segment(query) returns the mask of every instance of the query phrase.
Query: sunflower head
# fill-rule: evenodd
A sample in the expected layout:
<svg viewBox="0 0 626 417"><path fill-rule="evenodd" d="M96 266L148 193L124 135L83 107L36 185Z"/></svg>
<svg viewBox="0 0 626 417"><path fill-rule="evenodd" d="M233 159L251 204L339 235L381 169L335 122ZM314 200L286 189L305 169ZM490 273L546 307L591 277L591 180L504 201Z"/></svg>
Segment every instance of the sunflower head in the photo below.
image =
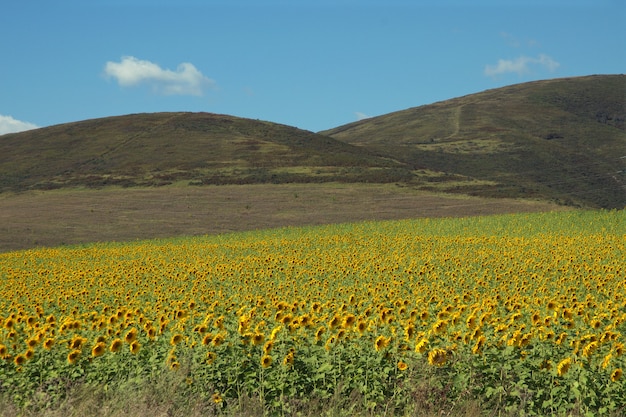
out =
<svg viewBox="0 0 626 417"><path fill-rule="evenodd" d="M272 363L272 357L266 354L262 356L261 361L261 366L264 368L268 368Z"/></svg>
<svg viewBox="0 0 626 417"><path fill-rule="evenodd" d="M125 335L124 337L124 341L129 344L136 340L137 336L137 331L135 328L131 328Z"/></svg>
<svg viewBox="0 0 626 417"><path fill-rule="evenodd" d="M623 372L621 368L615 368L617 369L613 370L610 376L610 380L613 382L615 382L619 380L622 376Z"/></svg>
<svg viewBox="0 0 626 417"><path fill-rule="evenodd" d="M177 333L173 335L170 340L170 344L174 346L181 342L183 338L183 337L181 334Z"/></svg>
<svg viewBox="0 0 626 417"><path fill-rule="evenodd" d="M67 359L68 363L73 364L76 362L80 355L81 351L76 349L77 350L73 350L68 354Z"/></svg>
<svg viewBox="0 0 626 417"><path fill-rule="evenodd" d="M92 357L98 357L103 355L106 349L104 342L102 342L100 341L95 344L92 349Z"/></svg>
<svg viewBox="0 0 626 417"><path fill-rule="evenodd" d="M376 351L380 351L389 345L390 339L382 335L381 335L376 338L376 339L374 343L374 347Z"/></svg>
<svg viewBox="0 0 626 417"><path fill-rule="evenodd" d="M129 347L131 353L134 354L138 353L138 352L140 348L140 343L136 340L132 342Z"/></svg>
<svg viewBox="0 0 626 417"><path fill-rule="evenodd" d="M557 374L558 376L562 376L566 374L570 368L572 362L571 358L566 358L559 362L557 366Z"/></svg>
<svg viewBox="0 0 626 417"><path fill-rule="evenodd" d="M351 315L350 313L345 316L344 316L343 320L342 327L347 328L349 328L353 326L356 321L356 317L352 314Z"/></svg>
<svg viewBox="0 0 626 417"><path fill-rule="evenodd" d="M437 366L443 366L447 360L447 352L442 349L436 348L432 350L431 350L428 355L428 360L429 364Z"/></svg>
<svg viewBox="0 0 626 417"><path fill-rule="evenodd" d="M27 359L24 354L20 354L15 356L14 361L15 365L20 366L24 364L27 360Z"/></svg>
<svg viewBox="0 0 626 417"><path fill-rule="evenodd" d="M122 340L118 338L115 338L111 343L109 350L114 353L119 351L121 348L123 344Z"/></svg>
<svg viewBox="0 0 626 417"><path fill-rule="evenodd" d="M282 364L288 367L292 366L294 362L294 352L289 352L285 357Z"/></svg>
<svg viewBox="0 0 626 417"><path fill-rule="evenodd" d="M261 333L255 333L252 337L251 339L252 343L254 346L258 346L262 344L264 342L265 338L265 336Z"/></svg>

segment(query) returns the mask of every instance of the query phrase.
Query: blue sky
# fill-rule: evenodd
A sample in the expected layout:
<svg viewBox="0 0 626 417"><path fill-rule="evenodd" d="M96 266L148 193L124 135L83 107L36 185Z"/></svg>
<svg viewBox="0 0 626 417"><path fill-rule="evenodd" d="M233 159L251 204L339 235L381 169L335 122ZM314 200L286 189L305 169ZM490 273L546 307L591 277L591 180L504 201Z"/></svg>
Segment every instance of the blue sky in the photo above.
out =
<svg viewBox="0 0 626 417"><path fill-rule="evenodd" d="M88 0L31 0L5 2L0 8L0 32L2 60L0 67L0 134L31 128L122 114L167 111L203 111L271 121L314 131L318 131L374 116L507 85L541 79L626 72L626 3L622 0L497 0L486 1L420 0L268 0L176 0Z"/></svg>

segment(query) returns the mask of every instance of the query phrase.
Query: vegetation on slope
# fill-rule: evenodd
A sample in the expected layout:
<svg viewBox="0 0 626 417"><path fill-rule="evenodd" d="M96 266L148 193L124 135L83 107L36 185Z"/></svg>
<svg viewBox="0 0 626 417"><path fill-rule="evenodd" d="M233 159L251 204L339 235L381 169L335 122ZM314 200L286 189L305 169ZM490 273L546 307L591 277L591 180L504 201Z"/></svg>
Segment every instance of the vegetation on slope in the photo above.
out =
<svg viewBox="0 0 626 417"><path fill-rule="evenodd" d="M400 183L424 190L470 194L485 197L506 197L540 199L574 206L616 208L626 207L626 98L626 75L610 75L540 81L510 86L376 117L316 134L280 124L207 113L163 113L120 116L59 125L0 137L0 192L82 186L158 186L174 183L188 185L224 184L352 182L375 183Z"/></svg>
<svg viewBox="0 0 626 417"><path fill-rule="evenodd" d="M411 175L403 164L374 156L366 150L326 137L284 125L229 116L204 113L157 113L130 115L83 121L2 136L0 140L0 190L46 189L73 186L97 187L106 185L143 186L164 185L179 181L197 185L206 184L224 184L345 181L378 182L394 182Z"/></svg>
<svg viewBox="0 0 626 417"><path fill-rule="evenodd" d="M622 209L626 204L626 133L623 126L626 116L626 75L611 75L549 80L515 85L384 115L321 132L332 137L405 162L415 169L424 169L447 174L434 177L433 181L443 182L445 191L470 193L484 196L532 197L552 200L567 204ZM456 176L483 180L479 185L445 181Z"/></svg>

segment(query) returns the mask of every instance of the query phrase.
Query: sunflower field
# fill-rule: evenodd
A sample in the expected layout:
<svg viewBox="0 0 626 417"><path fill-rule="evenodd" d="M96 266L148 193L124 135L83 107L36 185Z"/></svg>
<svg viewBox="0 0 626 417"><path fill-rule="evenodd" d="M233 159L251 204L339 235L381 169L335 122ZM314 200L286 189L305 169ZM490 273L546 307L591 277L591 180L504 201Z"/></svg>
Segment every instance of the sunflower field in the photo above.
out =
<svg viewBox="0 0 626 417"><path fill-rule="evenodd" d="M0 395L20 407L52 407L74 385L108 387L150 381L169 373L182 376L186 395L206 402L218 413L237 406L242 397L256 398L267 413L290 413L313 399L320 402L341 396L359 403L359 409L405 415L419 402L422 407L451 408L458 401L477 399L485 410L528 415L617 415L626 413L626 211L616 211L575 211L450 219L425 219L277 229L225 235L37 249L0 254Z"/></svg>

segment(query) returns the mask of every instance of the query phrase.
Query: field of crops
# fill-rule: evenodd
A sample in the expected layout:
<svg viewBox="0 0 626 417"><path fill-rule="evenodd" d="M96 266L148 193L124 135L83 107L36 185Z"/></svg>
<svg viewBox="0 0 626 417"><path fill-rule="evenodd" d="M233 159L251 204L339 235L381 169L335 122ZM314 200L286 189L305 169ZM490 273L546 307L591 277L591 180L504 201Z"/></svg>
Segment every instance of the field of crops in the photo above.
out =
<svg viewBox="0 0 626 417"><path fill-rule="evenodd" d="M494 412L534 415L626 414L626 382L622 375L626 365L626 211L580 211L451 219L427 219L294 228L204 237L44 249L0 254L0 397L26 409L53 407L74 386L128 387L170 374L181 376L186 395L205 404L207 413L235 409L245 397L256 399L266 412L289 414L314 401L322 403L340 397L375 413L408 414L417 406L427 409L451 409L463 401L479 401L482 409Z"/></svg>

